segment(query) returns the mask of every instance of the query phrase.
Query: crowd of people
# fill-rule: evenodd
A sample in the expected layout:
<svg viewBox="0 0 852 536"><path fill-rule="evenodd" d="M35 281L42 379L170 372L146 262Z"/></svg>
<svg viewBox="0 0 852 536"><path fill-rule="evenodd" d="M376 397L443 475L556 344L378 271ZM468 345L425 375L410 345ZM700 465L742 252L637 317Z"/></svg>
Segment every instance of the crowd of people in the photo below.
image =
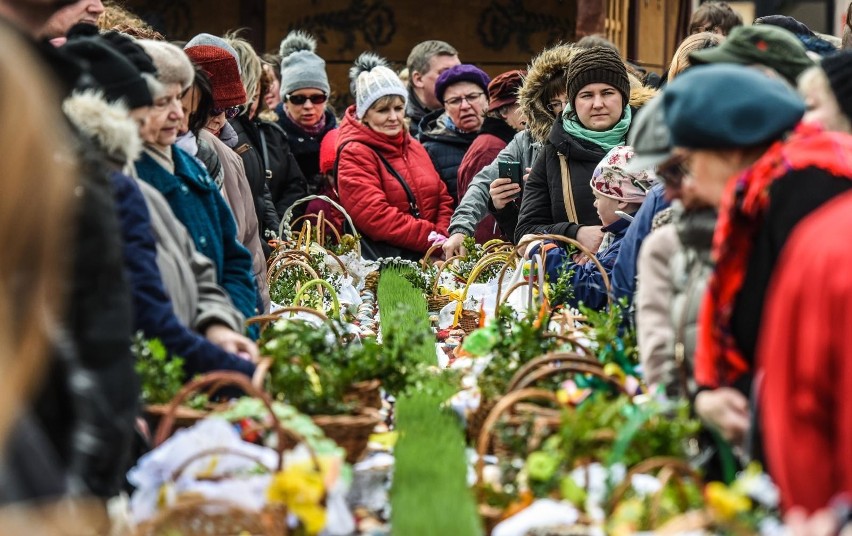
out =
<svg viewBox="0 0 852 536"><path fill-rule="evenodd" d="M847 524L852 506L852 405L844 395L852 385L852 361L845 361L852 282L842 267L852 251L846 240L852 203L852 50L852 24L840 38L816 33L789 16L761 17L748 26L725 2L705 2L693 13L689 31L662 77L629 62L616 47L598 35L547 47L523 68L490 76L447 42L431 40L413 46L403 73L374 52L361 53L350 70L351 106L333 111L328 74L314 37L297 30L285 36L276 52L261 55L237 33L219 36L202 33L180 43L167 40L134 14L99 0L0 1L0 100L5 171L0 207L4 252L0 277L0 356L3 399L0 434L7 439L0 466L2 503L68 496L115 497L139 446L139 389L130 348L132 333L159 339L170 354L184 357L187 376L217 369L253 374L259 350L245 319L271 310L265 265L283 219L323 212L343 232L343 219L324 199L295 203L317 193L344 207L361 236L364 256L418 259L436 243L445 258L464 253L465 238L510 240L530 257L544 258L551 281L569 273L573 290L567 304L602 308L619 301L625 326L636 326L643 375L653 391L688 399L705 426L708 449L721 436L742 459L760 459L778 485L791 527L805 534L829 534ZM568 250L554 235L575 239L583 251Z"/></svg>

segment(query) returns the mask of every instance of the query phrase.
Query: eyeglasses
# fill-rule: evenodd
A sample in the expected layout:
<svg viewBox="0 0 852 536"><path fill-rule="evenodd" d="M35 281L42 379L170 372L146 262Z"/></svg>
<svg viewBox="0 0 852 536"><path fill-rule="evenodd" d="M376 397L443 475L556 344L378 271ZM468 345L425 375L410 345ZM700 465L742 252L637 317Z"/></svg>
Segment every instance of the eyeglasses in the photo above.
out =
<svg viewBox="0 0 852 536"><path fill-rule="evenodd" d="M444 101L444 105L447 107L454 108L459 107L464 100L469 104L473 104L473 102L481 98L485 93L483 92L476 92L465 95L451 98Z"/></svg>
<svg viewBox="0 0 852 536"><path fill-rule="evenodd" d="M558 108L564 109L568 101L554 100L547 103L546 108L550 111L555 113Z"/></svg>
<svg viewBox="0 0 852 536"><path fill-rule="evenodd" d="M220 115L224 113L227 119L232 119L236 117L240 114L241 110L241 106L233 106L226 108L213 108L210 112L210 116L213 117Z"/></svg>
<svg viewBox="0 0 852 536"><path fill-rule="evenodd" d="M325 103L329 97L323 93L321 94L316 94L308 96L304 95L285 95L285 100L286 100L295 105L304 105L309 99L313 105L317 105Z"/></svg>
<svg viewBox="0 0 852 536"><path fill-rule="evenodd" d="M688 155L684 153L676 155L666 161L658 166L656 174L662 179L666 187L677 189L681 187L684 178L691 175L691 171L687 165Z"/></svg>

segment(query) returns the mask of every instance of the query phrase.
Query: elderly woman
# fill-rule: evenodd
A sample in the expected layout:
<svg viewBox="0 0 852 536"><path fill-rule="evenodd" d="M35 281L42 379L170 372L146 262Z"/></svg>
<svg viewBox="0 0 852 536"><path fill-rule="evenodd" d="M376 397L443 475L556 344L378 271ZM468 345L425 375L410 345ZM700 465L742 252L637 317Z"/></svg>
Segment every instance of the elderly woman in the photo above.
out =
<svg viewBox="0 0 852 536"><path fill-rule="evenodd" d="M524 193L515 238L521 243L531 240L530 235L544 233L559 234L578 240L591 251L597 250L603 238L600 221L594 206L595 199L590 186L593 171L606 153L616 146L625 144L632 117L632 111L629 105L630 86L626 68L620 57L614 50L603 46L577 52L571 61L567 77L568 103L560 119L553 126L542 154L537 160L524 187Z"/></svg>
<svg viewBox="0 0 852 536"><path fill-rule="evenodd" d="M459 64L444 71L438 78L435 85L436 97L444 107L427 115L422 119L420 141L426 149L436 170L446 185L455 205L459 200L457 182L458 169L465 155L481 128L488 105L488 86L491 80L485 72L473 65L467 64Z"/></svg>
<svg viewBox="0 0 852 536"><path fill-rule="evenodd" d="M162 90L156 95L148 117L148 123L143 133L144 152L136 162L136 171L139 177L163 194L175 215L188 230L199 252L210 258L216 267L217 283L225 289L237 309L246 317L257 315L257 292L252 275L252 256L236 239L236 226L231 212L205 168L193 157L174 145L184 116L181 97L192 84L195 70L186 54L178 48L167 43L142 40L141 44L156 66Z"/></svg>
<svg viewBox="0 0 852 536"><path fill-rule="evenodd" d="M566 100L567 70L575 51L572 45L558 45L544 51L532 61L524 82L519 91L519 102L527 122L527 128L516 135L491 163L476 174L454 213L450 225L450 236L443 246L445 256L449 257L463 252L462 244L465 237L474 235L476 226L489 211L495 215L503 231L513 240L519 214L521 186L512 184L508 178L498 178L499 161L516 161L521 163L522 170L527 173L537 158L555 120L561 114ZM505 201L506 195L514 197L514 201L506 202L502 208L497 206Z"/></svg>
<svg viewBox="0 0 852 536"><path fill-rule="evenodd" d="M279 117L279 124L287 134L291 151L309 187L319 171L319 151L322 140L327 132L337 127L337 120L327 104L330 94L330 87L325 68L325 61L315 53L316 39L300 31L292 31L280 44L281 68L281 78L280 95L282 101L275 110Z"/></svg>
<svg viewBox="0 0 852 536"><path fill-rule="evenodd" d="M366 52L360 56L350 74L355 82L357 104L347 109L341 125L338 143L338 163L337 176L339 196L342 204L352 218L357 229L366 239L362 249L366 257L397 256L413 259L421 258L430 245L430 236L446 234L452 210L452 201L444 184L432 166L427 153L421 144L410 136L404 118L407 90L394 72L380 64L380 58Z"/></svg>
<svg viewBox="0 0 852 536"><path fill-rule="evenodd" d="M797 126L805 107L795 92L782 81L770 78L752 68L730 65L719 65L690 69L669 86L664 96L665 118L679 154L658 169L661 174L686 173L696 197L720 209L713 243L715 266L700 310L694 374L699 390L694 402L697 415L735 445L743 441L752 423L748 408L757 344L769 282L788 237L802 219L830 199L852 187L852 172L848 159L848 137L805 124ZM746 127L741 123L744 115L752 119ZM712 123L698 119L710 116L716 118Z"/></svg>
<svg viewBox="0 0 852 536"><path fill-rule="evenodd" d="M813 67L805 71L800 77L798 83L799 92L804 99L807 109L803 121L816 123L826 130L842 132L852 135L852 87L849 83L849 73L852 66L852 51L841 51L822 60L819 66Z"/></svg>
<svg viewBox="0 0 852 536"><path fill-rule="evenodd" d="M458 170L458 192L460 199L463 198L475 175L492 162L514 137L518 132L524 130L525 124L523 113L518 102L518 92L523 82L524 71L513 70L501 74L494 78L488 86L489 104L480 132L465 155ZM501 226L493 216L488 216L479 223L475 237L477 242L482 243L494 238L503 238L510 232ZM491 199L500 206L490 205L494 212L504 208L518 193L508 193Z"/></svg>

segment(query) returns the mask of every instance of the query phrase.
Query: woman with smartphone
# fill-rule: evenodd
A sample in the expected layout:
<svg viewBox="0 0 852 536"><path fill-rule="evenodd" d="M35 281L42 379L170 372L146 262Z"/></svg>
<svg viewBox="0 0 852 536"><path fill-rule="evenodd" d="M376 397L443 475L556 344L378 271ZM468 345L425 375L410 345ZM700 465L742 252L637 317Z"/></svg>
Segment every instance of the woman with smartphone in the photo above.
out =
<svg viewBox="0 0 852 536"><path fill-rule="evenodd" d="M629 104L630 85L625 65L616 51L602 46L576 52L571 62L567 75L568 102L561 116L554 124L543 150L536 162L524 187L524 194L515 236L519 243L529 242L537 234L547 233L564 235L579 241L591 251L597 251L603 238L601 223L594 206L595 199L590 186L593 170L609 150L625 143L633 112Z"/></svg>
<svg viewBox="0 0 852 536"><path fill-rule="evenodd" d="M386 66L384 60L371 53L364 53L356 61L351 73L357 103L346 110L339 134L337 154L337 175L339 198L362 236L362 253L366 258L399 257L415 260L421 258L435 239L445 238L452 213L453 201L423 146L409 134L404 113L408 92L398 76Z"/></svg>

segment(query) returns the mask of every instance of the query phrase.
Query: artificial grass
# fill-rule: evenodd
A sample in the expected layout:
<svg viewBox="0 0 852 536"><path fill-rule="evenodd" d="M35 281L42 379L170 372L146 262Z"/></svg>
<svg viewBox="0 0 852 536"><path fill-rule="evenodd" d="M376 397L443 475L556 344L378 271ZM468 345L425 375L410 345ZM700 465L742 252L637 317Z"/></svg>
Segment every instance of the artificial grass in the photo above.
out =
<svg viewBox="0 0 852 536"><path fill-rule="evenodd" d="M464 437L458 419L442 406L456 388L437 373L421 381L397 400L395 411L399 439L394 450L396 460L391 495L391 520L392 534L398 536L429 536L439 534L459 536L479 536L482 531L473 494L466 482L467 468ZM398 341L414 340L408 354L411 361L434 366L436 362L435 347L428 316L426 301L422 293L411 285L402 271L410 268L390 268L383 270L378 289L378 304L382 318L393 318L394 322L382 324L383 337L390 337Z"/></svg>

